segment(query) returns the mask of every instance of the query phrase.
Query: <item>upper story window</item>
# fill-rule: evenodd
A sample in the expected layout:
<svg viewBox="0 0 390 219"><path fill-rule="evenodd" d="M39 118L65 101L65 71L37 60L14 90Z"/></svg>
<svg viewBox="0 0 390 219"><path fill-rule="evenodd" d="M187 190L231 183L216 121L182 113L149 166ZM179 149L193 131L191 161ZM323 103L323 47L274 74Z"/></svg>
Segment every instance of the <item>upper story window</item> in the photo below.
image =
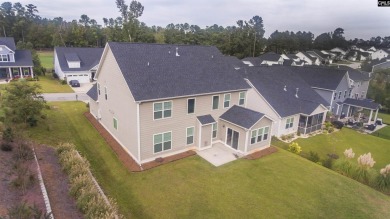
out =
<svg viewBox="0 0 390 219"><path fill-rule="evenodd" d="M8 62L9 60L9 58L7 54L1 54L0 57L0 62Z"/></svg>
<svg viewBox="0 0 390 219"><path fill-rule="evenodd" d="M338 99L342 98L341 97L342 92L340 91L339 90Z"/></svg>
<svg viewBox="0 0 390 219"><path fill-rule="evenodd" d="M352 88L351 90L350 88L348 97L350 97L351 99L352 95Z"/></svg>
<svg viewBox="0 0 390 219"><path fill-rule="evenodd" d="M224 94L224 108L228 108L230 106L231 94L230 93L228 94Z"/></svg>
<svg viewBox="0 0 390 219"><path fill-rule="evenodd" d="M240 92L239 95L239 105L244 105L245 103L245 98L246 92Z"/></svg>
<svg viewBox="0 0 390 219"><path fill-rule="evenodd" d="M291 118L289 118L287 119L285 127L286 129L291 128L293 127L294 119L292 116Z"/></svg>
<svg viewBox="0 0 390 219"><path fill-rule="evenodd" d="M346 98L347 94L347 90L345 90L344 94L344 98Z"/></svg>
<svg viewBox="0 0 390 219"><path fill-rule="evenodd" d="M334 94L333 92L333 100L335 100L337 95L336 91Z"/></svg>
<svg viewBox="0 0 390 219"><path fill-rule="evenodd" d="M166 101L164 102L157 102L153 104L154 112L154 119L169 118L171 117L172 111L172 101Z"/></svg>
<svg viewBox="0 0 390 219"><path fill-rule="evenodd" d="M212 109L214 110L219 108L219 95L215 95L217 96L212 96Z"/></svg>
<svg viewBox="0 0 390 219"><path fill-rule="evenodd" d="M195 98L190 98L192 99L188 99L187 102L187 113L190 114L194 113L195 109Z"/></svg>
<svg viewBox="0 0 390 219"><path fill-rule="evenodd" d="M108 98L107 87L104 87L105 97L106 101Z"/></svg>

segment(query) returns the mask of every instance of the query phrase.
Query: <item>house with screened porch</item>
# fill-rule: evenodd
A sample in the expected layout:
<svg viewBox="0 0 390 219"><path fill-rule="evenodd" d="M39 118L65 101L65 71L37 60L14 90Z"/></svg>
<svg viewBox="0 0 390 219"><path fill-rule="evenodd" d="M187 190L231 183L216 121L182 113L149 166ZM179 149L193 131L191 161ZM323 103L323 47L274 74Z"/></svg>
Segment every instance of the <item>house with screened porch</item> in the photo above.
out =
<svg viewBox="0 0 390 219"><path fill-rule="evenodd" d="M33 64L31 52L28 50L18 50L15 45L14 38L10 37L0 37L0 81L10 82L10 80L22 78L34 77L33 70Z"/></svg>

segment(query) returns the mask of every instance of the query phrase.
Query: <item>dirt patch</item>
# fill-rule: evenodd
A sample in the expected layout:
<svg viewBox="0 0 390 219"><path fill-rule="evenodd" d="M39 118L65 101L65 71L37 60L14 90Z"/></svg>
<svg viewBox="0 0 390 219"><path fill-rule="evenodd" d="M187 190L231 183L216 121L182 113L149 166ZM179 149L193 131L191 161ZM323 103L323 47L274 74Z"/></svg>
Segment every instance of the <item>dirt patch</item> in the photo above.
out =
<svg viewBox="0 0 390 219"><path fill-rule="evenodd" d="M51 147L43 145L36 145L35 150L41 170L43 177L44 182L47 190L53 214L56 219L67 218L83 218L82 213L78 210L74 199L69 194L69 181L67 175L62 171L61 166L58 161L55 149Z"/></svg>
<svg viewBox="0 0 390 219"><path fill-rule="evenodd" d="M167 157L163 158L159 158L154 161L150 162L144 164L140 167L137 163L123 148L112 136L95 118L93 115L88 112L84 113L84 115L91 123L105 140L115 153L121 162L126 168L132 172L139 172L145 170L151 169L158 166L178 160L191 156L195 155L197 153L193 151L187 151L182 153Z"/></svg>
<svg viewBox="0 0 390 219"><path fill-rule="evenodd" d="M8 213L8 209L14 206L21 204L25 202L27 206L35 206L43 212L47 212L46 211L43 198L39 183L37 171L37 167L36 163L34 159L30 159L22 162L17 162L14 157L16 153L16 148L17 144L13 142L13 150L7 152L0 150L0 217L5 217ZM20 184L19 178L26 182L25 190Z"/></svg>
<svg viewBox="0 0 390 219"><path fill-rule="evenodd" d="M267 148L260 151L255 152L244 157L244 159L253 160L258 159L265 156L269 155L278 151L278 150L275 146L271 146Z"/></svg>

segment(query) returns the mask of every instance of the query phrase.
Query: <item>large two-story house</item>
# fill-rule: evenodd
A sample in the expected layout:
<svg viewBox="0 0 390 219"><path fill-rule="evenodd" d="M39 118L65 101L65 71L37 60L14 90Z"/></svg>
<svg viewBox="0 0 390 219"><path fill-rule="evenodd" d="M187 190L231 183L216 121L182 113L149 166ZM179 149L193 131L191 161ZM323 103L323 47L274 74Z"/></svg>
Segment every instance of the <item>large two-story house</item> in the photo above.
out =
<svg viewBox="0 0 390 219"><path fill-rule="evenodd" d="M97 83L86 93L91 97L90 104L90 111L100 123L121 145L139 165L160 158L189 150L201 150L212 147L216 144L222 144L238 152L245 154L270 146L272 120L262 113L258 111L246 108L248 99L247 94L250 87L236 70L228 61L223 61L224 57L215 47L209 46L175 45L145 44L139 43L108 43L104 49L96 76Z"/></svg>
<svg viewBox="0 0 390 219"><path fill-rule="evenodd" d="M0 80L11 81L9 80L21 78L34 77L33 68L33 64L31 52L28 50L18 50L15 45L14 38L10 37L0 37Z"/></svg>

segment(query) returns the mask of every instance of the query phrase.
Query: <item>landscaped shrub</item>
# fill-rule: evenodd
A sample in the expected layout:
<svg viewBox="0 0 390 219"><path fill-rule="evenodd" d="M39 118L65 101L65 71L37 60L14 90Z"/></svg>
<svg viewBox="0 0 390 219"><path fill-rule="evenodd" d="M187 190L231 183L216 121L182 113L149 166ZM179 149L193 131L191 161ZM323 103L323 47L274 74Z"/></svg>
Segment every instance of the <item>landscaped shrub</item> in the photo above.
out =
<svg viewBox="0 0 390 219"><path fill-rule="evenodd" d="M288 152L289 151L296 154L300 154L302 150L300 146L299 147L298 143L294 142L290 144L288 148Z"/></svg>
<svg viewBox="0 0 390 219"><path fill-rule="evenodd" d="M14 158L17 162L18 160L25 161L34 159L33 151L32 150L28 145L24 143L20 143L19 145L18 143L15 149L16 149L16 153L14 153Z"/></svg>
<svg viewBox="0 0 390 219"><path fill-rule="evenodd" d="M308 158L306 158L313 162L318 163L320 160L320 158L317 152L310 151L309 154Z"/></svg>
<svg viewBox="0 0 390 219"><path fill-rule="evenodd" d="M280 136L281 140L286 141L287 140L287 136L286 135L282 135Z"/></svg>
<svg viewBox="0 0 390 219"><path fill-rule="evenodd" d="M67 81L65 80L61 80L61 85L66 85L67 83Z"/></svg>
<svg viewBox="0 0 390 219"><path fill-rule="evenodd" d="M353 168L352 176L354 179L363 183L368 184L370 180L372 174L370 170L370 168L372 168L375 163L375 162L371 156L371 153L369 153L359 156L358 160L358 164L356 168L354 170Z"/></svg>
<svg viewBox="0 0 390 219"><path fill-rule="evenodd" d="M390 191L390 164L388 164L384 169L383 167L380 171L380 172L379 176L378 174L375 181L376 185L375 184L376 188L377 188L382 191Z"/></svg>
<svg viewBox="0 0 390 219"><path fill-rule="evenodd" d="M321 162L324 167L331 169L332 168L334 159L330 158L328 158L326 159Z"/></svg>
<svg viewBox="0 0 390 219"><path fill-rule="evenodd" d="M350 177L352 177L353 168L354 169L356 169L356 164L353 163L349 160L353 158L354 158L355 154L352 149L351 147L350 149L346 149L343 154L344 154L345 158L339 159L336 163L335 161L334 168L335 170L343 175Z"/></svg>

